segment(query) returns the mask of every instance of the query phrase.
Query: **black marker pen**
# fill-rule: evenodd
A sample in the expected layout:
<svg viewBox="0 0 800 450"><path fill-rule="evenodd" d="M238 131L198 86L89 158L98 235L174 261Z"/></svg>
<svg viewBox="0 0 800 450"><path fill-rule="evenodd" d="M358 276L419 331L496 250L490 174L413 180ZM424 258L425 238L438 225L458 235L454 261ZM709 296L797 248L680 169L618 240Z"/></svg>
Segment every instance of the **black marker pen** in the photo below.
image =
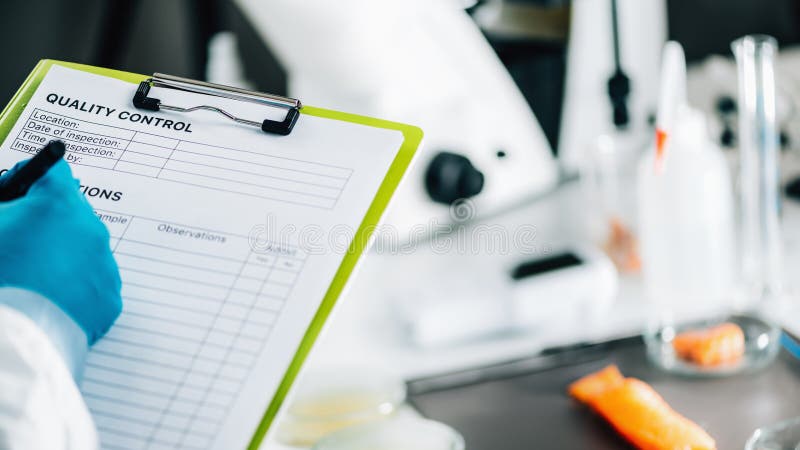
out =
<svg viewBox="0 0 800 450"><path fill-rule="evenodd" d="M65 147L62 141L55 140L50 142L43 148L30 160L11 175L0 178L0 201L9 201L24 196L32 185L40 178L55 164L62 159L65 153Z"/></svg>

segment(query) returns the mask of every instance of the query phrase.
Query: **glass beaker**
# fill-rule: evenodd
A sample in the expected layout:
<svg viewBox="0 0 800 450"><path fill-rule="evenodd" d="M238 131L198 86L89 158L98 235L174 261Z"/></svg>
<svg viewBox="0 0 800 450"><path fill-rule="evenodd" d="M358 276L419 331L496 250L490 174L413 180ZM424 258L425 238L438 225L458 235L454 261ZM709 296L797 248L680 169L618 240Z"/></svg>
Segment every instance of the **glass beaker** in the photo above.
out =
<svg viewBox="0 0 800 450"><path fill-rule="evenodd" d="M648 137L642 133L626 130L613 130L598 137L589 149L581 167L581 181L585 203L587 234L611 259L620 273L627 274L638 273L641 267L638 237L636 231L636 201L635 192L637 163L648 143Z"/></svg>
<svg viewBox="0 0 800 450"><path fill-rule="evenodd" d="M739 176L740 242L740 280L731 287L731 296L711 309L711 304L690 305L693 319L674 310L661 311L659 321L646 335L649 357L659 366L670 371L696 375L726 375L762 367L772 361L780 348L780 329L773 321L780 306L782 286L778 162L779 141L776 123L774 61L777 51L776 40L767 36L746 36L731 43L737 64L739 84L740 172Z"/></svg>

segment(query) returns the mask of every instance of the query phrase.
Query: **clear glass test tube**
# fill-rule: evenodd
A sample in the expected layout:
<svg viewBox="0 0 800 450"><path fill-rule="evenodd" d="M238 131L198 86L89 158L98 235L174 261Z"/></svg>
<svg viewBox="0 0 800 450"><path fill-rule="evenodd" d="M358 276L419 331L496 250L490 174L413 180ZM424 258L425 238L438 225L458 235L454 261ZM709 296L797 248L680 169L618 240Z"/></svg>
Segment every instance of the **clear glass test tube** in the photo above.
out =
<svg viewBox="0 0 800 450"><path fill-rule="evenodd" d="M740 176L740 209L741 217L740 244L742 277L745 298L755 302L770 301L780 298L782 290L782 264L779 207L780 202L778 160L780 147L776 119L774 60L777 53L777 43L772 37L761 35L749 35L734 41L731 46L737 62L739 85L738 114L739 118Z"/></svg>

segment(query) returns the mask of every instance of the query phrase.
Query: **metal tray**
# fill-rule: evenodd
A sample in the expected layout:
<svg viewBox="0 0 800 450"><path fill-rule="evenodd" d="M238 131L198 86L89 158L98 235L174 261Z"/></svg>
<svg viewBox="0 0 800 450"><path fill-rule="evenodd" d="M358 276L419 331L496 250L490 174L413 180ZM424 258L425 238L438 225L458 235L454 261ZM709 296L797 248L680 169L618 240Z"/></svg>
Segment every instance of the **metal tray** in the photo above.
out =
<svg viewBox="0 0 800 450"><path fill-rule="evenodd" d="M584 449L588 450L627 449L632 448L600 418L565 394L568 384L580 377L612 363L617 364L624 375L639 378L651 384L677 411L698 423L714 437L720 450L743 449L747 439L756 428L795 416L800 416L800 362L783 349L774 363L758 372L722 378L689 378L667 374L651 366L646 359L644 344L640 336L586 346L576 346L553 350L531 358L409 382L409 400L423 415L449 424L463 434L468 450Z"/></svg>

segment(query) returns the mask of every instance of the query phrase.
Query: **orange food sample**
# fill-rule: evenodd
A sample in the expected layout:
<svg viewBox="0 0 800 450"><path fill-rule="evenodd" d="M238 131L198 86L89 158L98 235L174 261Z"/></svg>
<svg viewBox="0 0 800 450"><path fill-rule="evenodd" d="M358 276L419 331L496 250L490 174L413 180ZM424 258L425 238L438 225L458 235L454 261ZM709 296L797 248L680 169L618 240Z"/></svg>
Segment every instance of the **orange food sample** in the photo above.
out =
<svg viewBox="0 0 800 450"><path fill-rule="evenodd" d="M738 325L731 323L725 323L714 327L702 330L696 330L680 333L673 339L673 348L680 358L698 365L709 367L738 361L743 355L745 351L745 339L743 331Z"/></svg>
<svg viewBox="0 0 800 450"><path fill-rule="evenodd" d="M592 402L601 394L605 391L617 387L623 383L625 379L621 373L615 365L609 365L604 369L586 376L573 383L569 387L569 394L581 402L592 406Z"/></svg>
<svg viewBox="0 0 800 450"><path fill-rule="evenodd" d="M712 450L716 448L715 441L698 425L674 411L654 389L643 381L632 378L625 378L613 364L598 372L583 377L569 386L569 393L578 400L587 404L606 419L621 435L638 448L644 450Z"/></svg>
<svg viewBox="0 0 800 450"><path fill-rule="evenodd" d="M604 250L615 265L621 272L628 273L636 273L640 271L641 267L641 260L639 255L638 242L635 236L622 220L614 216L610 221L609 226L609 232L604 246Z"/></svg>

